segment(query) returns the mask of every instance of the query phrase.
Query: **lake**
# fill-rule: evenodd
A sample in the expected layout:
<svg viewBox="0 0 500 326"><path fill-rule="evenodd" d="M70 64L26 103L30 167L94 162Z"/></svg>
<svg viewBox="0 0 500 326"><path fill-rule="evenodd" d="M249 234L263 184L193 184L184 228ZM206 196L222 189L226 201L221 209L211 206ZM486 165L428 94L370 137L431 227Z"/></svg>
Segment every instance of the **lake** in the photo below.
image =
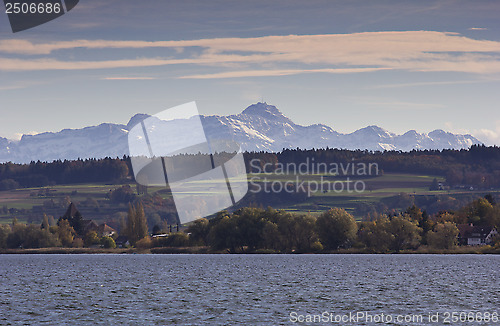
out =
<svg viewBox="0 0 500 326"><path fill-rule="evenodd" d="M452 325L500 325L497 318L500 311L500 256L485 255L111 255L0 255L0 325L237 325L302 325L325 324L350 325L442 325L446 320Z"/></svg>

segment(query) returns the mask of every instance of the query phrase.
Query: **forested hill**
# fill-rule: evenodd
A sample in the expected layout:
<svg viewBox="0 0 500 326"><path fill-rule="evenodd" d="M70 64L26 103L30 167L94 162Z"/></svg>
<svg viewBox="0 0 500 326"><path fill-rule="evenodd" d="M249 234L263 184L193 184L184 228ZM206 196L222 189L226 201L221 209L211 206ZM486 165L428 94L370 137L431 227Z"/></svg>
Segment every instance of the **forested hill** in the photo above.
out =
<svg viewBox="0 0 500 326"><path fill-rule="evenodd" d="M264 170L271 172L281 164L313 162L318 163L376 163L380 172L438 175L446 177L446 181L450 186L463 185L468 185L484 189L496 188L500 187L500 148L481 145L474 145L470 149L454 150L431 150L404 152L392 151L379 152L363 151L358 150L354 151L338 149L286 150L277 153L257 152L250 152L244 154L248 172L258 172ZM20 164L6 163L0 164L0 190L6 190L27 187L39 187L60 184L87 183L93 182L118 183L133 180L133 175L129 157L113 158L45 162L32 162L28 164ZM184 155L185 159L194 159L189 155Z"/></svg>
<svg viewBox="0 0 500 326"><path fill-rule="evenodd" d="M285 164L289 162L301 162L315 158L315 162L352 162L377 163L381 172L438 175L446 177L446 181L450 186L461 185L469 185L482 188L500 187L500 147L495 146L489 147L482 145L474 145L470 149L454 150L429 150L404 152L398 151L373 152L365 151L352 151L335 149L315 150L286 150L276 154L276 161ZM253 156L259 154L253 153L248 156Z"/></svg>

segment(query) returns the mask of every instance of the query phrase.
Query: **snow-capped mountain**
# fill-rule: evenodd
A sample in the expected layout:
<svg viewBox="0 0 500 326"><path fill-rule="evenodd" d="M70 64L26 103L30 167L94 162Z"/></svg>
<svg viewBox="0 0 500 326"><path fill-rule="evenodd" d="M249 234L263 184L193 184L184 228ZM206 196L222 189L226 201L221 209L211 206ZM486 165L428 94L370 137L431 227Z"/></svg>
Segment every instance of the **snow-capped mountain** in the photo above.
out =
<svg viewBox="0 0 500 326"><path fill-rule="evenodd" d="M369 126L348 134L342 134L325 125L319 124L308 126L297 125L284 115L274 106L264 103L258 103L250 106L240 114L228 116L211 116L201 117L208 139L215 138L223 132L228 133L224 137L233 136L234 140L241 144L244 150L253 151L279 151L285 148L323 148L328 147L333 148L382 150L396 150L409 151L415 149L457 149L468 148L473 145L482 143L471 135L457 135L440 130L433 131L428 134L417 132L413 130L401 135L397 135L377 126Z"/></svg>
<svg viewBox="0 0 500 326"><path fill-rule="evenodd" d="M298 125L282 114L275 106L260 102L252 105L239 114L226 116L200 116L208 140L231 138L240 144L243 150L252 151L279 151L285 148L333 148L383 150L397 150L408 151L414 149L458 149L467 148L474 144L483 144L471 135L456 135L439 129L426 134L411 130L402 135L396 135L376 126L369 126L348 134L338 133L326 125L318 124L307 126ZM38 160L47 161L62 159L117 157L128 155L128 131L135 125L150 115L138 114L131 118L127 125L106 123L81 129L66 129L56 133L50 132L34 135L24 135L19 142L10 141L0 137L0 162L12 162L25 163ZM168 123L183 124L179 119Z"/></svg>

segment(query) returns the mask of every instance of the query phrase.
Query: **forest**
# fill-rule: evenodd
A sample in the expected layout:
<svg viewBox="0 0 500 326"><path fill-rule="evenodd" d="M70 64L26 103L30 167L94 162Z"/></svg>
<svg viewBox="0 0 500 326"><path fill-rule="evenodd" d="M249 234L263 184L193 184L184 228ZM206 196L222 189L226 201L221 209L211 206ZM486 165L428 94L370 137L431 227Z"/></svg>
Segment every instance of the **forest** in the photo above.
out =
<svg viewBox="0 0 500 326"><path fill-rule="evenodd" d="M495 146L474 145L470 149L454 150L416 150L408 152L390 151L378 152L356 150L334 149L313 149L309 150L293 149L285 149L279 153L257 152L250 152L244 153L247 171L251 173L256 168L251 166L250 162L258 160L261 165L262 169L271 170L279 164L296 163L311 161L318 163L349 163L353 162L371 164L376 163L381 173L417 173L444 176L449 187L470 186L481 189L500 188L500 148ZM7 190L31 187L39 187L68 184L101 182L108 183L119 183L133 178L132 166L129 157L118 158L65 160L59 160L51 162L33 162L26 164L0 163L0 190ZM187 159L192 159L191 155L183 155Z"/></svg>

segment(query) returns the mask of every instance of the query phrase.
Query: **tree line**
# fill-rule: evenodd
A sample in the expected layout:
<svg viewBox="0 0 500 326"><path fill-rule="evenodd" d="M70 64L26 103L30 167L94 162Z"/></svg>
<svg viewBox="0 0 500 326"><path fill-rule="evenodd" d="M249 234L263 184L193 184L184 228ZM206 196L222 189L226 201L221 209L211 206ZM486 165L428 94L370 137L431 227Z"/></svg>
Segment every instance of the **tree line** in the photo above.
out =
<svg viewBox="0 0 500 326"><path fill-rule="evenodd" d="M252 172L251 161L257 160L264 166L271 170L278 162L283 164L304 162L308 159L319 163L376 163L381 171L399 173L418 173L445 176L447 183L451 186L468 185L485 189L500 187L500 148L496 146L473 145L471 148L458 150L413 150L409 152L393 151L377 151L336 149L332 148L303 150L299 149L285 149L278 153L258 152L248 152L244 153L247 171ZM51 162L33 162L26 164L0 163L0 190L7 190L25 187L39 187L60 184L99 182L117 182L126 178L133 178L130 157L124 156L120 158L116 158L65 160L59 160ZM192 155L180 155L177 159L180 163L184 160L192 160ZM223 152L217 155L224 156Z"/></svg>
<svg viewBox="0 0 500 326"><path fill-rule="evenodd" d="M259 160L262 167L266 166L272 172L272 165L304 162L308 159L313 160L317 163L348 163L352 162L361 163L376 163L381 172L439 175L446 177L446 183L451 186L466 185L484 189L500 187L500 147L495 146L473 145L468 149L454 150L450 149L440 150L413 150L408 152L396 151L377 151L336 149L332 148L303 150L304 149L286 149L277 153L258 152L244 153L247 164L247 169L250 173L253 169L249 163L253 159Z"/></svg>
<svg viewBox="0 0 500 326"><path fill-rule="evenodd" d="M57 247L79 248L86 247L93 247L116 248L115 239L120 235L116 233L111 236L98 235L96 230L86 228L84 224L90 220L86 221L72 202L67 209L65 214L56 221L52 216L43 215L41 224L35 223L21 223L14 217L11 224L0 224L0 248L9 249L16 249L21 248L25 249ZM128 215L122 219L120 229L120 234L125 236L131 246L136 246L137 242L142 239L148 237L148 226L142 202L134 204L129 204Z"/></svg>
<svg viewBox="0 0 500 326"><path fill-rule="evenodd" d="M456 212L440 212L432 216L414 205L402 212L391 214L379 214L370 221L356 222L352 215L340 208L333 208L317 216L309 214L295 214L281 210L254 208L243 208L231 214L223 211L211 220L201 219L192 223L187 230L192 244L209 246L215 250L227 249L231 252L255 251L259 249L277 252L325 252L354 247L372 252L399 252L405 250L413 250L423 246L439 249L450 249L458 245L459 232L457 224L470 224L500 228L500 207L493 201L490 195L472 202ZM500 246L500 239L497 239L497 246Z"/></svg>
<svg viewBox="0 0 500 326"><path fill-rule="evenodd" d="M109 158L98 159L58 160L49 163L40 161L24 164L4 163L0 164L0 190L7 190L19 188L34 187L43 187L52 185L63 184L100 182L117 182L129 176L131 171L130 160L126 157L113 159Z"/></svg>
<svg viewBox="0 0 500 326"><path fill-rule="evenodd" d="M172 228L166 230L156 226L153 232L155 236L150 235L147 221L142 203L130 204L127 216L121 222L120 235L126 237L129 246L140 248L205 246L216 252L224 251L233 252L329 252L352 247L370 252L397 252L416 249L423 246L439 249L451 249L458 245L459 230L456 225L467 224L500 228L500 206L488 195L472 202L456 211L444 211L431 215L414 205L402 212L390 214L380 214L369 220L357 222L351 214L340 208L333 208L318 215L300 214L269 208L244 207L232 213L225 211L220 212L211 219L198 219L179 232L179 227L173 232ZM81 214L70 205L67 212L57 222L51 217L44 216L41 224L23 224L14 219L12 223L0 225L0 248L86 247L99 246L107 248L114 248L117 235L99 237L94 230L86 231L81 225L82 221ZM500 238L496 238L496 247L500 248Z"/></svg>

